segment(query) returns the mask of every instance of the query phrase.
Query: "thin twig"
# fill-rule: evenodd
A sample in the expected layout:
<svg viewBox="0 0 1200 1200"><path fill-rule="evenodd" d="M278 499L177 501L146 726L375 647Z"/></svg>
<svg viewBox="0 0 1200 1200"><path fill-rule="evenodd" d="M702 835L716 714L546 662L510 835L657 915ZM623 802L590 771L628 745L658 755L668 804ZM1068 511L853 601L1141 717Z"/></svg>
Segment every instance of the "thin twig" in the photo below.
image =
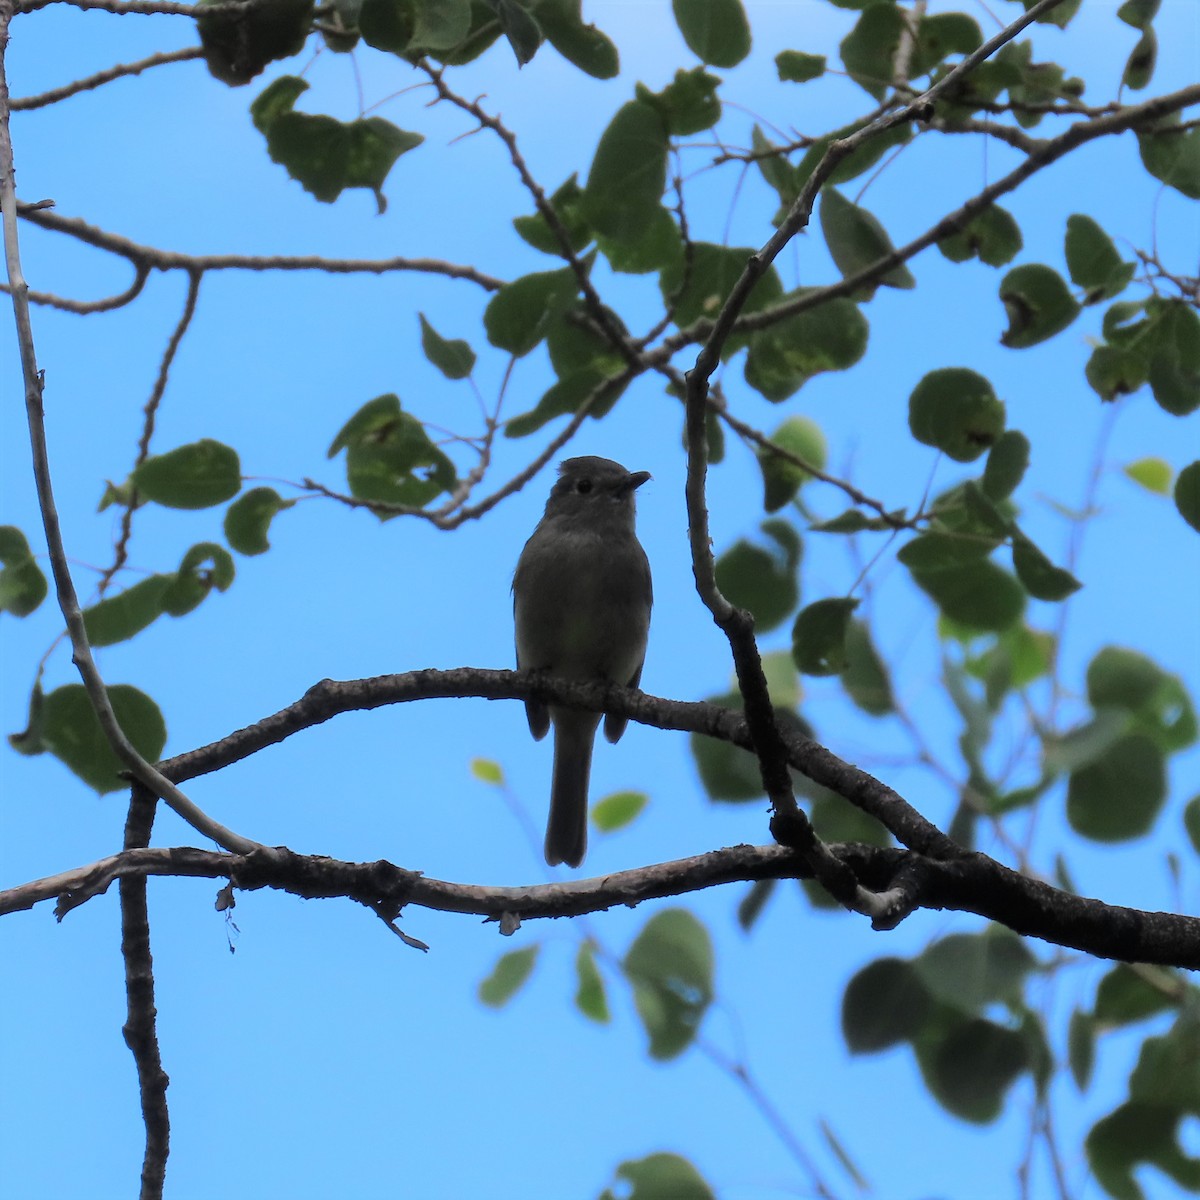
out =
<svg viewBox="0 0 1200 1200"><path fill-rule="evenodd" d="M99 87L120 78L135 76L150 68L168 63L188 61L203 58L204 52L200 45L173 51L156 53L130 64L120 64L89 76L37 95L12 99L10 103L10 111L28 111L48 106L70 97Z"/></svg>

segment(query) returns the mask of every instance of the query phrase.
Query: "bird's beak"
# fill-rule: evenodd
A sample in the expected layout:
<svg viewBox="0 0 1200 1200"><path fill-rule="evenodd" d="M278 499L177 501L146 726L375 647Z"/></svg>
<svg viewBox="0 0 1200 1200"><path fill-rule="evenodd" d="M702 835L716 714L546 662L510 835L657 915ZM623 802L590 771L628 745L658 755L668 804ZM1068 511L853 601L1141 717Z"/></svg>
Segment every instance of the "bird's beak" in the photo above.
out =
<svg viewBox="0 0 1200 1200"><path fill-rule="evenodd" d="M646 482L651 479L650 473L645 471L630 472L619 486L619 491L621 495L630 494Z"/></svg>

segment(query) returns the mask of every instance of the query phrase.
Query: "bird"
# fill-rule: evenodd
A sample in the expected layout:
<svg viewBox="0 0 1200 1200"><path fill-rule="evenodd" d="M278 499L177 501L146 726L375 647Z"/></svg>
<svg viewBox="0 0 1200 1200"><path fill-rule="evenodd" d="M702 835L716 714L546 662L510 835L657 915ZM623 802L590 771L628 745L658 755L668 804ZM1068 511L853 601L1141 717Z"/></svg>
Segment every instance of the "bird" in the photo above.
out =
<svg viewBox="0 0 1200 1200"><path fill-rule="evenodd" d="M639 686L646 653L653 596L650 563L635 533L635 493L651 476L645 471L631 472L606 457L582 456L562 461L542 518L520 554L512 584L517 666L571 680L603 680L631 687ZM555 732L551 794L544 848L546 863L580 867L586 851L588 790L592 749L601 714L528 699L525 703L528 725L535 740L542 740L552 724ZM624 717L609 714L604 717L605 736L610 743L618 742L628 722Z"/></svg>

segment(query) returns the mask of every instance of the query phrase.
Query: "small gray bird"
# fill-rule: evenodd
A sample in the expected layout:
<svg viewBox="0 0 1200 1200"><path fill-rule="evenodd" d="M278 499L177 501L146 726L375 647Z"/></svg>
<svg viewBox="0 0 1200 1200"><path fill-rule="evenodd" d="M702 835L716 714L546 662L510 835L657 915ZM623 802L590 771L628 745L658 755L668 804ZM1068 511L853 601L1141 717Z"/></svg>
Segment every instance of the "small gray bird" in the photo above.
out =
<svg viewBox="0 0 1200 1200"><path fill-rule="evenodd" d="M648 472L630 472L612 460L592 456L571 458L561 464L543 516L520 555L513 581L517 666L568 679L602 679L636 688L640 680L646 651L652 601L650 563L635 534L635 490L650 478ZM527 700L527 721L535 740L544 737L552 722L555 729L553 775L545 848L546 863L578 867L585 855L588 789L592 748L601 715ZM614 744L625 730L626 718L605 716L605 738Z"/></svg>

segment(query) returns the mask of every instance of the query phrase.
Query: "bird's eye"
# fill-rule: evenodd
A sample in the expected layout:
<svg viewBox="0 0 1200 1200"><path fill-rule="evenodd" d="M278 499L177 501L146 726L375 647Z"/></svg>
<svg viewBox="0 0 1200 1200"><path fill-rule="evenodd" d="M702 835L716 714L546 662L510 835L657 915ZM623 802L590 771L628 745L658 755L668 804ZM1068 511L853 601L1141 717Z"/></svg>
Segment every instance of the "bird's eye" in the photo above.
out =
<svg viewBox="0 0 1200 1200"><path fill-rule="evenodd" d="M581 494L588 494L592 489L592 480L584 478L578 481L576 485L577 492Z"/></svg>

